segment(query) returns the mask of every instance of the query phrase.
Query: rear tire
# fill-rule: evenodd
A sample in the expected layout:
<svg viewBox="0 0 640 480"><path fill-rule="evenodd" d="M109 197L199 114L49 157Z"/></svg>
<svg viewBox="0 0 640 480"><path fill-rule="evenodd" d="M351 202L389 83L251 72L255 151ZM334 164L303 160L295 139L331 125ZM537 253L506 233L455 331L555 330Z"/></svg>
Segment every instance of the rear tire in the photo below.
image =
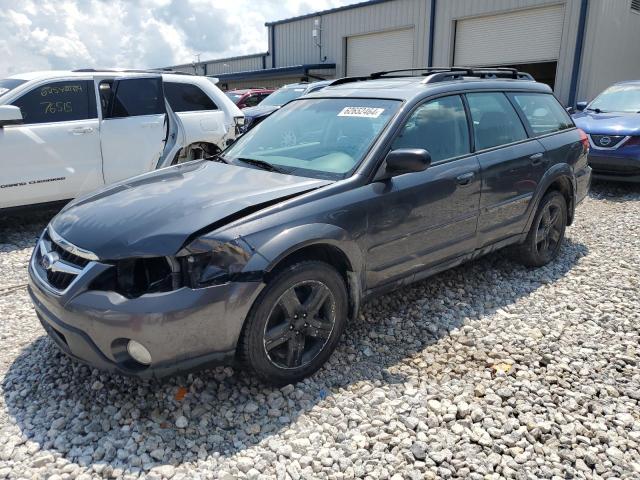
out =
<svg viewBox="0 0 640 480"><path fill-rule="evenodd" d="M527 266L538 267L546 265L557 257L561 248L564 239L567 222L567 204L563 195L556 191L551 191L544 196L539 206L529 232L524 243L518 246L514 253L514 259Z"/></svg>
<svg viewBox="0 0 640 480"><path fill-rule="evenodd" d="M270 280L255 302L246 320L237 351L241 359L257 376L267 383L280 386L296 382L314 373L325 363L336 347L347 321L348 309L347 289L343 278L333 267L321 261L305 261L286 267Z"/></svg>

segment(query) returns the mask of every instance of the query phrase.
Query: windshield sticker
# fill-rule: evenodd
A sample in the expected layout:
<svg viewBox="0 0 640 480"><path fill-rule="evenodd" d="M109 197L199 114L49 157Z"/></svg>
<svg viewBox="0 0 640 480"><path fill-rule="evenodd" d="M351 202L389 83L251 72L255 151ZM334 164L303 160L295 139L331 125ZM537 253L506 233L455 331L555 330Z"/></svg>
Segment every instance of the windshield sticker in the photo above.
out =
<svg viewBox="0 0 640 480"><path fill-rule="evenodd" d="M361 107L345 107L339 112L338 116L343 117L354 117L373 118L377 118L384 112L385 108Z"/></svg>

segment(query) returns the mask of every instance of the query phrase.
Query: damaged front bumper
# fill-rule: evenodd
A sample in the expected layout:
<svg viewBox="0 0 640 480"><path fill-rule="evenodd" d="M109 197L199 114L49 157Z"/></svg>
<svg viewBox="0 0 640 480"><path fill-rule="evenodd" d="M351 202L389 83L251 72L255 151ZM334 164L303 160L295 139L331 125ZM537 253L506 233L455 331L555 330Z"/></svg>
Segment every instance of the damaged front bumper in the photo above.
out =
<svg viewBox="0 0 640 480"><path fill-rule="evenodd" d="M113 291L90 290L91 281L108 267L98 261L91 261L65 291L57 291L48 283L46 273L35 252L29 266L29 292L38 316L46 331L64 353L100 369L144 377L161 377L217 364L233 362L237 342L245 319L253 302L264 285L259 281L233 282L196 289L185 287L172 291L149 294L134 298L127 298ZM131 340L143 345L151 356L148 366L135 361L124 347Z"/></svg>

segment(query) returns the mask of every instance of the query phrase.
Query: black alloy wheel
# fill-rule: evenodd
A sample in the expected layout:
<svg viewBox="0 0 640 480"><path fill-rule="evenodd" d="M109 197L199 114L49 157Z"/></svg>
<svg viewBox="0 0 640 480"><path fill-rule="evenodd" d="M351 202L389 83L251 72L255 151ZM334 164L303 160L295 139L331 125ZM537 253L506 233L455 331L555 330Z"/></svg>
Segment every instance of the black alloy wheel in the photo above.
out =
<svg viewBox="0 0 640 480"><path fill-rule="evenodd" d="M348 293L344 277L334 268L325 262L310 260L283 267L270 278L249 312L238 344L238 355L241 361L266 383L280 385L294 383L314 373L327 361L336 347L347 322L348 312Z"/></svg>
<svg viewBox="0 0 640 480"><path fill-rule="evenodd" d="M544 208L540 217L536 231L536 236L535 240L538 253L542 258L551 257L558 247L559 243L563 236L564 223L563 218L563 213L559 205L549 202Z"/></svg>
<svg viewBox="0 0 640 480"><path fill-rule="evenodd" d="M512 251L514 259L528 266L540 267L549 263L558 256L564 239L568 216L567 211L567 202L564 196L558 191L551 191L544 196L540 203L530 229L524 242Z"/></svg>
<svg viewBox="0 0 640 480"><path fill-rule="evenodd" d="M335 325L335 317L336 313L335 300L329 288L322 282L314 280L301 282L289 288L280 298L272 310L265 325L264 340L265 352L272 363L281 368L297 368L307 365L319 354L330 337Z"/></svg>

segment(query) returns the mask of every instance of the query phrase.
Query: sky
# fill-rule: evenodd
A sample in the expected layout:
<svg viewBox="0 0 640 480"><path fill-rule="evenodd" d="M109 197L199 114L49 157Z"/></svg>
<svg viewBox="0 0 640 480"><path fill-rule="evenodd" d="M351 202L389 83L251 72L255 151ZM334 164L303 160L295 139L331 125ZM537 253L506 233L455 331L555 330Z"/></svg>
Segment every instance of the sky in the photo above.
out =
<svg viewBox="0 0 640 480"><path fill-rule="evenodd" d="M97 67L147 68L189 63L194 60L194 54L199 53L201 60L264 52L268 50L266 22L357 2L361 0L84 0L0 0L0 78L18 73L39 70Z"/></svg>

